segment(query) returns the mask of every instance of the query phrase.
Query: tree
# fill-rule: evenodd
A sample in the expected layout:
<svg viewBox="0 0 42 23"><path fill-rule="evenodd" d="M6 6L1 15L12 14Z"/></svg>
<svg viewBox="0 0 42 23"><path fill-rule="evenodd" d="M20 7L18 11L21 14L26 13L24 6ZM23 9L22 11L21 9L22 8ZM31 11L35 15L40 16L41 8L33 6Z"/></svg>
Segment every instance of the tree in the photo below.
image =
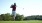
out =
<svg viewBox="0 0 42 23"><path fill-rule="evenodd" d="M32 16L28 16L23 19L25 20L42 20L42 15L30 15Z"/></svg>
<svg viewBox="0 0 42 23"><path fill-rule="evenodd" d="M16 14L16 19L15 17L16 21L20 21L23 20L24 16L22 15Z"/></svg>
<svg viewBox="0 0 42 23"><path fill-rule="evenodd" d="M1 14L0 16L0 20L7 21L14 21L12 13L10 16L10 13L5 13L7 14ZM18 21L23 20L24 16L19 14L16 14L16 21Z"/></svg>
<svg viewBox="0 0 42 23"><path fill-rule="evenodd" d="M10 14L8 13L4 14L1 14L1 16L2 20L7 21L9 21L11 18Z"/></svg>

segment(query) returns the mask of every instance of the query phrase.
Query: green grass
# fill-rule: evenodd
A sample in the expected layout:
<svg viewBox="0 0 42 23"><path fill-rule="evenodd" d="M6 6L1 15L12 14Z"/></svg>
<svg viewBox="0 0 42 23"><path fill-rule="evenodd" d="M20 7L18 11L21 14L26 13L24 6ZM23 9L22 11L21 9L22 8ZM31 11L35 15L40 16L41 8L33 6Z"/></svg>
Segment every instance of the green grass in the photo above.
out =
<svg viewBox="0 0 42 23"><path fill-rule="evenodd" d="M31 21L27 20L29 21L0 21L0 23L42 23L42 21L38 20L29 20Z"/></svg>

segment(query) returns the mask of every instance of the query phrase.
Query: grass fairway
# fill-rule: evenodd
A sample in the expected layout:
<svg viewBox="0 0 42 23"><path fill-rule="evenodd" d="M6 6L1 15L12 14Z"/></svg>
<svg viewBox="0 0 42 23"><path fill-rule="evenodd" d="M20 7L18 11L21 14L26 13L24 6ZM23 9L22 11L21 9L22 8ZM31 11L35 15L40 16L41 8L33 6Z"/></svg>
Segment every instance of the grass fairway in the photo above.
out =
<svg viewBox="0 0 42 23"><path fill-rule="evenodd" d="M42 23L42 21L36 20L32 20L28 21L0 21L0 23Z"/></svg>

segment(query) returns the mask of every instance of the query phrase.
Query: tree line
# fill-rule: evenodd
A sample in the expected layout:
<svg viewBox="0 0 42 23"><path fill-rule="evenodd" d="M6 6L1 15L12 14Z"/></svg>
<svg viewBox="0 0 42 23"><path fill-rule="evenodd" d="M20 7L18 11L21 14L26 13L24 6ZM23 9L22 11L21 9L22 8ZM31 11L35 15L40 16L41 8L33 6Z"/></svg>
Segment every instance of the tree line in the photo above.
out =
<svg viewBox="0 0 42 23"><path fill-rule="evenodd" d="M14 21L13 16L12 14L8 13L4 14L1 14L0 17L0 21ZM23 20L24 15L23 17L23 15L16 14L15 20L18 21Z"/></svg>
<svg viewBox="0 0 42 23"><path fill-rule="evenodd" d="M28 16L23 19L25 20L42 20L42 15L30 15L32 16Z"/></svg>
<svg viewBox="0 0 42 23"><path fill-rule="evenodd" d="M15 21L19 21L28 20L42 20L42 15L33 15L25 17L23 16L25 15L16 14ZM12 14L8 13L4 14L1 14L0 17L0 21L14 21L13 16Z"/></svg>

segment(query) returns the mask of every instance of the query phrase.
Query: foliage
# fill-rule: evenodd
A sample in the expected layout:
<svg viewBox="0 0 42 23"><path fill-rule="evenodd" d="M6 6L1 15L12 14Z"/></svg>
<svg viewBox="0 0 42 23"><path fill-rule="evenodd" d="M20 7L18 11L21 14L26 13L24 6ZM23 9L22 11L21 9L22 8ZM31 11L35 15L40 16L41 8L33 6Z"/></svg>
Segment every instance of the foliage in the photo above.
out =
<svg viewBox="0 0 42 23"><path fill-rule="evenodd" d="M23 15L17 14L16 15L15 20L18 21L29 20L42 20L42 15L33 15L25 17ZM0 17L0 21L14 21L13 16L12 14L8 13L4 14L1 14Z"/></svg>
<svg viewBox="0 0 42 23"><path fill-rule="evenodd" d="M28 16L23 19L25 20L42 20L42 15L30 15L32 16Z"/></svg>
<svg viewBox="0 0 42 23"><path fill-rule="evenodd" d="M16 21L18 21L23 20L24 16L22 15L17 14L16 17Z"/></svg>
<svg viewBox="0 0 42 23"><path fill-rule="evenodd" d="M0 21L14 21L12 13L10 16L10 13L5 13L7 14L1 14L0 17ZM22 18L23 15L16 14L16 20L18 21L23 20L23 16Z"/></svg>

